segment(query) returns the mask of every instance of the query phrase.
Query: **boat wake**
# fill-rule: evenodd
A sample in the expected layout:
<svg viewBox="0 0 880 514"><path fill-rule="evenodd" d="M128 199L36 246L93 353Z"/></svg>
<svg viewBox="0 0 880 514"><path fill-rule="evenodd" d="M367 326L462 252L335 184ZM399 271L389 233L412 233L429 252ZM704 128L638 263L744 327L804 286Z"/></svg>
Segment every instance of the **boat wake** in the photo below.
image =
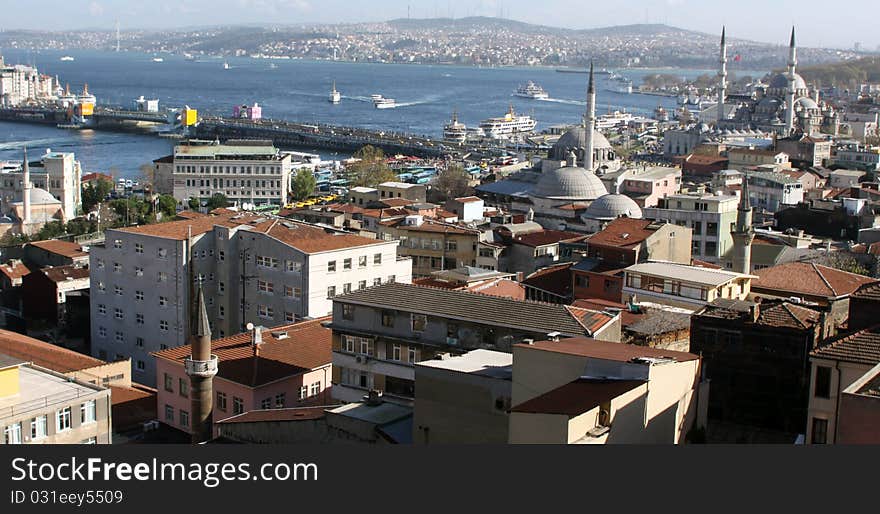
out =
<svg viewBox="0 0 880 514"><path fill-rule="evenodd" d="M587 102L583 101L565 99L549 98L544 99L539 99L539 101L572 105L585 106Z"/></svg>
<svg viewBox="0 0 880 514"><path fill-rule="evenodd" d="M43 139L36 139L24 141L13 141L0 143L0 151L20 149L26 147L30 149L35 149L46 146L63 146L70 143L70 140L59 138L45 138Z"/></svg>

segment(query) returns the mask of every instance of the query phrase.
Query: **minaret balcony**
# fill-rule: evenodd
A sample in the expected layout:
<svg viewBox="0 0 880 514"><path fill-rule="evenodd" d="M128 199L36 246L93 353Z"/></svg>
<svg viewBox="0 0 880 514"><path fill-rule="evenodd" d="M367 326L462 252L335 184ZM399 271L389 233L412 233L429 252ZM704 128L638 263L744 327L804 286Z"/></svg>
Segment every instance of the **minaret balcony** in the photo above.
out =
<svg viewBox="0 0 880 514"><path fill-rule="evenodd" d="M184 362L186 374L190 376L195 376L209 378L215 376L218 371L218 357L212 354L210 360L204 361L198 360L194 360L190 357L186 358Z"/></svg>

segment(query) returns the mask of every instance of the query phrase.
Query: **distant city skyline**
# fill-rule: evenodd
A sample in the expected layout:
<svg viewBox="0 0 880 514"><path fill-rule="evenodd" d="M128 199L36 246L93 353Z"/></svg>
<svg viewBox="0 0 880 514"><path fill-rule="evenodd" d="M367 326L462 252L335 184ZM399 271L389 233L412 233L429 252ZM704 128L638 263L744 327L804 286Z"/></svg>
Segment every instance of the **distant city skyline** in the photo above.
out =
<svg viewBox="0 0 880 514"><path fill-rule="evenodd" d="M872 16L846 16L846 31L830 31L827 3L814 0L802 0L796 4L761 0L741 0L728 11L719 10L716 3L693 0L636 0L598 4L574 0L477 0L389 0L355 3L339 0L159 0L148 2L125 0L95 0L89 1L43 0L39 16L5 16L0 19L0 29L67 30L104 28L112 31L118 19L121 29L166 29L218 25L253 24L313 24L379 22L397 18L417 18L491 16L556 27L582 29L645 23L659 23L707 33L719 32L722 24L726 25L729 37L775 44L786 44L790 25L797 25L799 45L817 47L852 48L858 43L862 50L877 50L880 40ZM32 13L33 3L20 0L4 0L5 13ZM870 12L876 6L867 0L852 0L844 5L849 12Z"/></svg>

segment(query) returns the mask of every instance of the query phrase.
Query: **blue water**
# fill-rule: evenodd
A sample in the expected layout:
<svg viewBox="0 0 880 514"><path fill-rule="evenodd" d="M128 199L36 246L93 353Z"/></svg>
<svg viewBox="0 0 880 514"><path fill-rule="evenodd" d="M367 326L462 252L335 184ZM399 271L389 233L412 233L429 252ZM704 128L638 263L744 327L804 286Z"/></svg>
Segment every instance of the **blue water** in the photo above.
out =
<svg viewBox="0 0 880 514"><path fill-rule="evenodd" d="M42 74L57 75L77 93L85 82L100 104L131 106L132 100L140 96L160 99L160 108L188 105L204 113L231 115L233 105L260 103L264 117L355 126L381 130L400 131L437 137L455 109L461 121L473 127L485 118L503 115L511 104L516 111L532 115L538 122L538 130L557 124L580 122L583 111L587 76L540 68L485 68L237 58L227 59L231 69L223 69L223 58L188 61L179 56L163 55L164 63L151 62L153 55L86 51L57 52L53 51L33 52L10 50L3 52L7 62L35 64ZM46 127L0 123L0 159L18 158L25 143L40 153L45 148L75 152L86 170L105 171L116 167L120 176L137 176L139 166L171 152L171 141L137 135L100 132L75 132ZM674 109L675 99L635 94L627 95L603 90L604 76L600 76L597 95L598 113L619 109L649 115L658 104ZM552 97L545 102L511 96L515 88L530 79L542 86ZM396 99L397 109L375 110L369 98L373 93ZM333 105L326 100L333 80L343 96L341 104ZM620 73L631 78L637 87L642 76L657 70L624 70ZM712 70L675 70L679 75L693 77ZM76 61L60 62L61 55L72 55ZM339 158L338 154L319 152L327 159Z"/></svg>

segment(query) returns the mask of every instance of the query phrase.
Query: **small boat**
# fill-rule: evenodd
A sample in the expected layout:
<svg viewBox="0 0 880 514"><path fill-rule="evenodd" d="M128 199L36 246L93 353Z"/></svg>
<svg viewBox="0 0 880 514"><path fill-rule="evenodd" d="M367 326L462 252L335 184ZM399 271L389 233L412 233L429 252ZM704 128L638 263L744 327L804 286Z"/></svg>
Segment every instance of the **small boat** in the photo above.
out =
<svg viewBox="0 0 880 514"><path fill-rule="evenodd" d="M230 69L228 62L224 62L223 65L223 69L227 70Z"/></svg>
<svg viewBox="0 0 880 514"><path fill-rule="evenodd" d="M397 106L395 100L390 98L385 98L381 95L370 95L375 107L378 109L384 109L393 108Z"/></svg>
<svg viewBox="0 0 880 514"><path fill-rule="evenodd" d="M70 56L64 56L60 58L60 61L73 61L75 60L74 57Z"/></svg>
<svg viewBox="0 0 880 514"><path fill-rule="evenodd" d="M338 104L341 100L341 93L337 90L335 84L335 80L333 83L332 89L330 93L329 100L330 103L334 104Z"/></svg>
<svg viewBox="0 0 880 514"><path fill-rule="evenodd" d="M515 96L533 99L544 100L549 98L549 94L540 86L529 80L526 85L521 85L516 91L514 95Z"/></svg>
<svg viewBox="0 0 880 514"><path fill-rule="evenodd" d="M164 59L160 57L155 57L151 60L156 63L160 63L164 62Z"/></svg>
<svg viewBox="0 0 880 514"><path fill-rule="evenodd" d="M269 68L272 69L276 69L279 67L274 63L270 63L270 64Z"/></svg>

